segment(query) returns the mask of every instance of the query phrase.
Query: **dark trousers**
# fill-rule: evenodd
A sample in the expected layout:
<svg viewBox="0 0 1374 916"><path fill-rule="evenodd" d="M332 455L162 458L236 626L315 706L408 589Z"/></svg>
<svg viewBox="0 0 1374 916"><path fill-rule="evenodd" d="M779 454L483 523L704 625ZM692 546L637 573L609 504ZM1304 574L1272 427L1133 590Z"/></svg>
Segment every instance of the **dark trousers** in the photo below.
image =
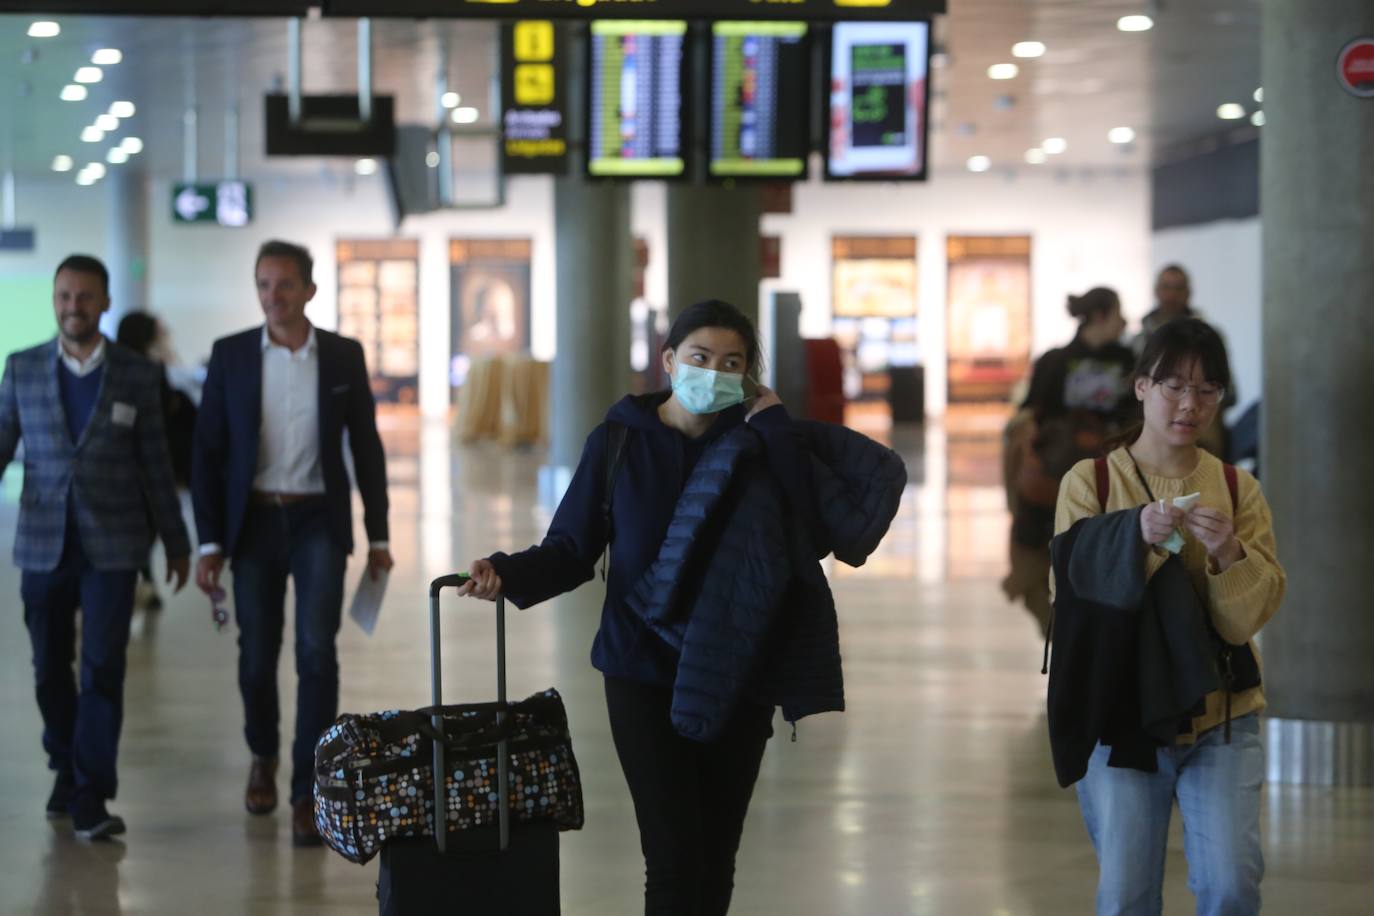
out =
<svg viewBox="0 0 1374 916"><path fill-rule="evenodd" d="M252 754L265 757L278 756L280 712L277 671L283 637L285 597L288 575L296 589L295 656L298 679L295 737L292 749L291 801L311 796L315 743L337 715L339 674L335 641L341 619L346 555L331 535L325 499L311 499L285 506L251 505L233 559L233 588L239 635L239 684L245 710L245 736Z"/></svg>
<svg viewBox="0 0 1374 916"><path fill-rule="evenodd" d="M645 916L722 916L728 912L733 886L735 859L766 742L772 734L773 708L742 704L719 741L703 745L676 734L670 719L671 690L608 677L605 686L612 736L633 799L645 862Z"/></svg>
<svg viewBox="0 0 1374 916"><path fill-rule="evenodd" d="M50 572L23 571L21 579L21 594L32 647L36 694L44 725L43 742L51 769L72 779L79 793L104 801L115 797L117 789L116 759L122 722L126 656L137 572L133 570L97 570L91 566L74 531L70 533L58 566ZM80 690L73 669L76 649L78 607L81 611Z"/></svg>

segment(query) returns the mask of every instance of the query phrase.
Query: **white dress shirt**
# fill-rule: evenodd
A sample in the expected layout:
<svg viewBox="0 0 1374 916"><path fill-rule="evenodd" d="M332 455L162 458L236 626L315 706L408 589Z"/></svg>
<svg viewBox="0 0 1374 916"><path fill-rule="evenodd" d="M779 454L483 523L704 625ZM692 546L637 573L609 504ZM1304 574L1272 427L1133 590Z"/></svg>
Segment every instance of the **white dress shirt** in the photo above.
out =
<svg viewBox="0 0 1374 916"><path fill-rule="evenodd" d="M101 367L105 361L106 351L106 339L102 334L96 346L84 362L71 355L67 351L60 338L57 344L58 355L63 365L74 375L79 378L87 376Z"/></svg>
<svg viewBox="0 0 1374 916"><path fill-rule="evenodd" d="M265 325L262 334L261 421L259 435L257 471L253 485L255 490L288 494L324 494L325 488L319 450L319 364L316 334L312 326L304 346L295 351L273 342Z"/></svg>

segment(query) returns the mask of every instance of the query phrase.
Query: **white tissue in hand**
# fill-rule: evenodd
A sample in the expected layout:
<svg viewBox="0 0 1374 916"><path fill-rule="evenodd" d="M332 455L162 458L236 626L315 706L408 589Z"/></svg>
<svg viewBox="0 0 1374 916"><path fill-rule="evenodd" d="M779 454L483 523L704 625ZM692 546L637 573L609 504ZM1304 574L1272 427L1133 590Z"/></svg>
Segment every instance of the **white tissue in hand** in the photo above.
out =
<svg viewBox="0 0 1374 916"><path fill-rule="evenodd" d="M1182 531L1176 528L1166 540L1158 545L1172 554L1178 555L1186 544ZM1201 492L1194 493L1174 498L1171 502L1173 506L1185 512L1190 511L1200 500Z"/></svg>

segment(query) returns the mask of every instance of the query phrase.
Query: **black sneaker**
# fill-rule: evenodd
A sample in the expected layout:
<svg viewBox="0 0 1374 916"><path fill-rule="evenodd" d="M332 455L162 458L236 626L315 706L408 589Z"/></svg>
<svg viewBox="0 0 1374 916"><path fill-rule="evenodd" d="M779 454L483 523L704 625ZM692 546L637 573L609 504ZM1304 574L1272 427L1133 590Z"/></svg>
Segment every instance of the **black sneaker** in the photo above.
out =
<svg viewBox="0 0 1374 916"><path fill-rule="evenodd" d="M73 830L78 838L89 841L103 839L126 832L126 826L122 818L110 814L106 808L103 800L78 797L72 805Z"/></svg>
<svg viewBox="0 0 1374 916"><path fill-rule="evenodd" d="M52 820L64 819L70 815L69 810L75 790L74 782L70 775L64 774L59 774L46 804L46 816Z"/></svg>

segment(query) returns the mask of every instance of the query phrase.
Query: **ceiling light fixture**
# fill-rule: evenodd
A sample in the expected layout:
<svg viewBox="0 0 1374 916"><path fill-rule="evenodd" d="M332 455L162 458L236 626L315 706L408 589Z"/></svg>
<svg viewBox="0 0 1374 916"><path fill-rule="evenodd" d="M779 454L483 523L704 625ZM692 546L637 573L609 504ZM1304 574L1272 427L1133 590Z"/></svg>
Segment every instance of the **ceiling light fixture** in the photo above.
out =
<svg viewBox="0 0 1374 916"><path fill-rule="evenodd" d="M1046 162L1047 156L1044 150L1039 148L1031 148L1025 152L1025 160L1028 164L1039 165Z"/></svg>
<svg viewBox="0 0 1374 916"><path fill-rule="evenodd" d="M50 21L39 21L31 23L26 34L33 38L50 38L58 36L61 31L60 25L56 22Z"/></svg>
<svg viewBox="0 0 1374 916"><path fill-rule="evenodd" d="M1256 111L1251 116L1250 121L1253 126L1258 127L1263 127L1266 122L1266 117L1263 111Z"/></svg>
<svg viewBox="0 0 1374 916"><path fill-rule="evenodd" d="M947 67L949 63L949 57L947 53L943 52L936 52L931 55L930 62L931 69L943 69Z"/></svg>
<svg viewBox="0 0 1374 916"><path fill-rule="evenodd" d="M94 123L96 127L108 133L117 131L119 127L120 119L112 114L104 114L97 116Z"/></svg>
<svg viewBox="0 0 1374 916"><path fill-rule="evenodd" d="M1016 64L1010 63L998 63L989 67L987 73L989 77L994 80L1007 80L1014 79L1019 73L1019 68Z"/></svg>
<svg viewBox="0 0 1374 916"><path fill-rule="evenodd" d="M434 151L430 151L426 156L426 165L430 168L437 168L440 162L440 157L438 153Z"/></svg>
<svg viewBox="0 0 1374 916"><path fill-rule="evenodd" d="M1148 31L1153 28L1154 22L1149 16L1143 15L1129 15L1119 19L1117 23L1117 28L1123 32L1141 32Z"/></svg>
<svg viewBox="0 0 1374 916"><path fill-rule="evenodd" d="M125 119L133 117L136 112L136 107L132 102L126 101L115 101L108 110L108 113L120 119Z"/></svg>
<svg viewBox="0 0 1374 916"><path fill-rule="evenodd" d="M135 155L143 151L144 147L143 141L139 138L135 136L131 136L125 138L121 144L121 148L130 155Z"/></svg>
<svg viewBox="0 0 1374 916"><path fill-rule="evenodd" d="M105 136L105 132L101 129L95 126L88 126L81 133L80 138L83 142L92 143L97 143L102 141Z"/></svg>
<svg viewBox="0 0 1374 916"><path fill-rule="evenodd" d="M111 48L103 48L96 50L92 56L92 63L96 65L105 66L111 66L120 64L123 59L122 52L117 49Z"/></svg>
<svg viewBox="0 0 1374 916"><path fill-rule="evenodd" d="M88 66L78 68L73 79L76 83L89 84L99 83L103 78L103 71L98 67Z"/></svg>
<svg viewBox="0 0 1374 916"><path fill-rule="evenodd" d="M105 166L98 162L93 162L87 164L82 171L97 179L103 178L107 173Z"/></svg>
<svg viewBox="0 0 1374 916"><path fill-rule="evenodd" d="M1111 129L1108 133L1108 138L1111 143L1116 144L1129 144L1135 140L1136 134L1132 128L1128 127L1118 127Z"/></svg>
<svg viewBox="0 0 1374 916"><path fill-rule="evenodd" d="M377 164L376 159L366 158L355 161L355 173L361 176L369 176L375 174L377 170Z"/></svg>
<svg viewBox="0 0 1374 916"><path fill-rule="evenodd" d="M67 84L60 93L60 97L63 101L74 102L86 100L89 91L83 86L75 84Z"/></svg>
<svg viewBox="0 0 1374 916"><path fill-rule="evenodd" d="M107 162L118 165L126 163L129 159L129 154L120 147L113 147L108 152L106 158Z"/></svg>
<svg viewBox="0 0 1374 916"><path fill-rule="evenodd" d="M76 177L76 184L83 186L89 186L95 184L96 178L83 170Z"/></svg>
<svg viewBox="0 0 1374 916"><path fill-rule="evenodd" d="M59 155L54 158L51 168L54 172L64 173L70 171L74 165L73 159L69 156L65 155Z"/></svg>
<svg viewBox="0 0 1374 916"><path fill-rule="evenodd" d="M1044 152L1050 155L1056 155L1061 154L1067 150L1067 141L1063 138L1054 137L1047 139L1040 145Z"/></svg>
<svg viewBox="0 0 1374 916"><path fill-rule="evenodd" d="M1227 120L1238 120L1245 117L1245 111L1243 106L1238 103L1228 102L1219 106L1217 110L1217 115L1220 119Z"/></svg>
<svg viewBox="0 0 1374 916"><path fill-rule="evenodd" d="M1046 46L1042 42L1034 41L1024 41L1016 43L1012 48L1011 52L1014 57L1025 59L1034 59L1043 56L1046 52Z"/></svg>
<svg viewBox="0 0 1374 916"><path fill-rule="evenodd" d="M455 108L452 114L452 119L455 123L462 124L471 124L476 122L480 119L480 114L477 108L469 106Z"/></svg>
<svg viewBox="0 0 1374 916"><path fill-rule="evenodd" d="M450 91L444 93L441 97L441 103L445 109L453 109L458 107L461 103L461 97L459 93Z"/></svg>
<svg viewBox="0 0 1374 916"><path fill-rule="evenodd" d="M1262 104L1264 100L1264 91L1262 87L1255 89L1253 96L1255 102Z"/></svg>
<svg viewBox="0 0 1374 916"><path fill-rule="evenodd" d="M969 158L967 162L967 167L971 172L979 173L988 171L991 167L991 161L989 157L980 155Z"/></svg>

